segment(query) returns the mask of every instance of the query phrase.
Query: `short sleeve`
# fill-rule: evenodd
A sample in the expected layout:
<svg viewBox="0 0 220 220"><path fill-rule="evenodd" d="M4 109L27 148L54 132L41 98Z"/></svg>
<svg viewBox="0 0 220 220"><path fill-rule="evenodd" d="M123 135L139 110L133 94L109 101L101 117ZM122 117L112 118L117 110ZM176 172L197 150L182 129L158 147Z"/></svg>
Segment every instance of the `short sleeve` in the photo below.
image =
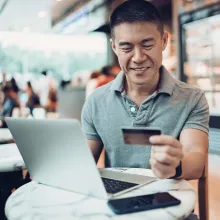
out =
<svg viewBox="0 0 220 220"><path fill-rule="evenodd" d="M83 107L81 115L81 119L82 129L84 134L88 140L101 140L100 136L98 134L94 124L94 118L95 114L92 112L94 112L93 107L94 109L94 105L92 101L89 96Z"/></svg>
<svg viewBox="0 0 220 220"><path fill-rule="evenodd" d="M190 113L183 128L183 129L190 128L198 129L203 131L208 134L209 130L209 120L210 116L209 111L209 107L205 96L204 93L200 92L199 97L197 103Z"/></svg>

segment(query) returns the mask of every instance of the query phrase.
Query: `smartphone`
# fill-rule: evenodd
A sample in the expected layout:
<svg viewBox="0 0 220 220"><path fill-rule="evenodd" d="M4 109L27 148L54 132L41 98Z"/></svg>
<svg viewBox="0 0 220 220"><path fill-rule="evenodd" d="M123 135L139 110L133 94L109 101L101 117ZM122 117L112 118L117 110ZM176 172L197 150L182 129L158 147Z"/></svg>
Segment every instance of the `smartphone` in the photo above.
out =
<svg viewBox="0 0 220 220"><path fill-rule="evenodd" d="M154 135L161 135L161 130L157 128L153 128L139 127L134 127L130 128L122 127L122 131L125 145L126 144L133 145L151 145L149 138Z"/></svg>
<svg viewBox="0 0 220 220"><path fill-rule="evenodd" d="M108 206L112 209L114 213L119 214L133 213L134 212L149 210L167 207L172 206L178 205L182 202L180 200L174 197L167 192L163 192L161 193L157 193L146 195L144 195L133 197L118 199L113 199L108 201Z"/></svg>

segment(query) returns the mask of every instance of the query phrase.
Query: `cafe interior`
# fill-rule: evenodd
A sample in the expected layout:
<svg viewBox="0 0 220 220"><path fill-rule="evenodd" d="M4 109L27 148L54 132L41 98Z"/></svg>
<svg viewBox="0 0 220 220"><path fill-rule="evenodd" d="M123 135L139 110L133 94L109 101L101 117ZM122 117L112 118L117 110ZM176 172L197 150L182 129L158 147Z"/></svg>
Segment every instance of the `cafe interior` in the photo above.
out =
<svg viewBox="0 0 220 220"><path fill-rule="evenodd" d="M193 215L202 220L220 220L220 191L218 187L220 183L220 44L220 0L149 0L159 11L165 30L168 34L168 41L167 46L163 53L163 65L174 79L179 80L200 89L204 92L209 108L209 148L204 170L200 178L195 180L175 179L157 179L152 170L138 167L106 167L106 160L108 153L103 149L95 164L90 150L81 131L81 115L84 104L92 93L98 88L114 81L121 70L117 57L112 49L110 42L111 37L109 19L111 12L126 0L0 0L0 158L0 220L38 220L101 219L195 219L189 217ZM141 187L137 187L138 183L123 182L119 180L118 184L127 184L126 193L118 195L121 200L106 200L106 192L99 176L107 170L121 180L118 176L127 174L135 180L143 178ZM168 201L168 197L160 198L158 193L169 193L178 204L162 203ZM126 207L127 198L132 198L130 208ZM144 205L137 204L137 196L141 196L142 201ZM151 200L147 196L156 193L158 197ZM13 98L13 102L7 102L8 93ZM109 119L103 118L107 124ZM134 2L143 0L129 0ZM120 207L117 211L113 207Z"/></svg>

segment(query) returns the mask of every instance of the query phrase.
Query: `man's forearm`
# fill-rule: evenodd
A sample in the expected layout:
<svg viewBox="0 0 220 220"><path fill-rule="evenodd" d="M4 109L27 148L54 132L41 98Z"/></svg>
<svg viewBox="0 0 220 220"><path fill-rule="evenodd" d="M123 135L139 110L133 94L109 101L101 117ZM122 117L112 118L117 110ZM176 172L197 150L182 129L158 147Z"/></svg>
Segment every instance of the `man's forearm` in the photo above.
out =
<svg viewBox="0 0 220 220"><path fill-rule="evenodd" d="M178 178L181 179L191 180L194 179L199 179L201 176L203 172L206 160L206 156L204 154L197 152L186 152L188 153L184 153L184 156L182 160L182 175Z"/></svg>

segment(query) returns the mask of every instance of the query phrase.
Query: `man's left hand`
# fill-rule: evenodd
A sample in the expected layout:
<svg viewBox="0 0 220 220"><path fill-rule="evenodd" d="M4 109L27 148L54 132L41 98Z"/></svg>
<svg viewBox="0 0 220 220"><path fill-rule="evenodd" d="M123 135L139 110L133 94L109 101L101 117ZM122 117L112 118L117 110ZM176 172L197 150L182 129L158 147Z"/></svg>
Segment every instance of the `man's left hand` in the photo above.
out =
<svg viewBox="0 0 220 220"><path fill-rule="evenodd" d="M151 144L152 142L152 147L151 156L150 160L151 168L156 176L157 177L161 179L165 179L174 176L176 173L176 168L180 163L180 161L183 157L182 145L181 144L178 140L170 136L164 135L161 135L157 136L152 136L150 139Z"/></svg>

